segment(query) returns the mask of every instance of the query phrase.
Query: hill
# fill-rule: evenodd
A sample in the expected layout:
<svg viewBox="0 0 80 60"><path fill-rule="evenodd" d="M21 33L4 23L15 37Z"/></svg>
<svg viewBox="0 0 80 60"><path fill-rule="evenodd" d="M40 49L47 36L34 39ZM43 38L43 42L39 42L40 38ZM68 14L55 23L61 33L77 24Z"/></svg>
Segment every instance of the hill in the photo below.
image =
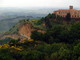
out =
<svg viewBox="0 0 80 60"><path fill-rule="evenodd" d="M7 37L15 39L20 39L18 38L24 37L30 39L31 33L33 31L38 30L36 31L44 33L46 31L41 28L44 28L40 25L35 25L37 24L37 20L29 20L31 21L27 20L21 20L13 26L10 30L5 33L1 35L0 39L5 39Z"/></svg>
<svg viewBox="0 0 80 60"><path fill-rule="evenodd" d="M55 18L55 15L53 14L49 14L49 15L39 20L22 20L17 23L13 26L10 30L3 34L0 34L1 38L5 38L0 40L0 41L2 45L0 45L0 59L5 60L80 60L80 22L73 22L73 24L70 20L70 23L66 21L64 22L62 21L62 17ZM6 38L7 37L9 38ZM12 38L14 39L11 39Z"/></svg>
<svg viewBox="0 0 80 60"><path fill-rule="evenodd" d="M13 26L21 20L26 19L27 20L28 19L33 20L37 20L41 18L42 17L38 17L26 16L20 16L13 18L9 18L1 20L0 21L0 32L6 32L7 31Z"/></svg>

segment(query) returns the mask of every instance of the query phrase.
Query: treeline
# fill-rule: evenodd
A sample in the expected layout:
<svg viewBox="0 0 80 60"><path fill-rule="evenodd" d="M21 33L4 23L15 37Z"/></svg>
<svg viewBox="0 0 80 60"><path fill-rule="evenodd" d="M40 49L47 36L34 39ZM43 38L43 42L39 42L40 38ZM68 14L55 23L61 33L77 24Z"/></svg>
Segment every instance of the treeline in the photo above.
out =
<svg viewBox="0 0 80 60"><path fill-rule="evenodd" d="M68 25L57 25L47 30L45 34L39 33L41 32L33 31L31 37L31 38L35 40L46 41L44 42L51 43L58 43L62 42L67 43L71 43L69 44L76 43L74 42L80 39L80 26L79 28L80 24L80 23L74 23L76 24Z"/></svg>

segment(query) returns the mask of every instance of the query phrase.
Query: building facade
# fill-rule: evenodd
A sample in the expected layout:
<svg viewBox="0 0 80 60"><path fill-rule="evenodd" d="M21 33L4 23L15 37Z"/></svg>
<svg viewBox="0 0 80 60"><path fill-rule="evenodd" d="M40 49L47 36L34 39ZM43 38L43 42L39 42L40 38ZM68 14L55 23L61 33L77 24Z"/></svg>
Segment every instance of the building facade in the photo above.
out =
<svg viewBox="0 0 80 60"><path fill-rule="evenodd" d="M73 6L70 6L69 9L62 9L52 12L55 14L61 16L65 18L68 12L69 14L70 12L71 18L80 18L80 10L73 9Z"/></svg>

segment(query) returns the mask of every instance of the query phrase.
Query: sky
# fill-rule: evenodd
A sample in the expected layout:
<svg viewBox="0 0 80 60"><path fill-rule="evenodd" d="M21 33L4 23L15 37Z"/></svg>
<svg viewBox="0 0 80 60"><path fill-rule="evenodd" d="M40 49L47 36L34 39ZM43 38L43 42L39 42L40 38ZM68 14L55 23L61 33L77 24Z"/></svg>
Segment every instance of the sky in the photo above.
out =
<svg viewBox="0 0 80 60"><path fill-rule="evenodd" d="M53 8L62 7L67 7L71 5L72 5L76 8L80 8L79 3L80 5L80 0L0 0L0 7L55 7Z"/></svg>

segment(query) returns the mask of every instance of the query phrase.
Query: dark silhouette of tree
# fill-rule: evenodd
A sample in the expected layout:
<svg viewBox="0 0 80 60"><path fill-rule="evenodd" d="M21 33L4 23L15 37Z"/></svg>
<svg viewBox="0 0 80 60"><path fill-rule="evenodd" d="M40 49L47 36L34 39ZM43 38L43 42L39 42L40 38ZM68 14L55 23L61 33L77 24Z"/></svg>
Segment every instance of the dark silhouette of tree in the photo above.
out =
<svg viewBox="0 0 80 60"><path fill-rule="evenodd" d="M66 21L71 21L71 14L69 13L67 13L66 17Z"/></svg>
<svg viewBox="0 0 80 60"><path fill-rule="evenodd" d="M45 17L45 20L46 28L52 28L52 26L49 18L47 17Z"/></svg>
<svg viewBox="0 0 80 60"><path fill-rule="evenodd" d="M32 39L37 40L43 40L43 34L39 32L35 31L33 31L31 37Z"/></svg>

